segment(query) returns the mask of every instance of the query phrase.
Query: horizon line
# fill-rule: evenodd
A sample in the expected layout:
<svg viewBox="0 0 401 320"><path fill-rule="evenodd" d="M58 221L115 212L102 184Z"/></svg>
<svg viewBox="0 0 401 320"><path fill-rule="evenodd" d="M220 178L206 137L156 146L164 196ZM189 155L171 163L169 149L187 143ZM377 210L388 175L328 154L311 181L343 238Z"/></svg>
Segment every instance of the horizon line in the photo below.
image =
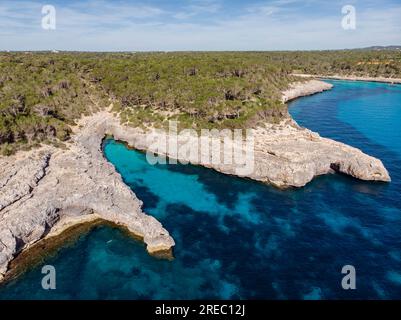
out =
<svg viewBox="0 0 401 320"><path fill-rule="evenodd" d="M55 49L33 50L28 49L24 50L13 50L1 49L0 53L189 53L220 52L287 52L296 52L300 51L305 52L313 52L336 51L361 50L378 50L383 49L396 50L401 50L401 45L373 45L367 47L349 48L333 49L335 48L327 49L279 49L257 50L192 50L120 50L101 51L95 50L63 50Z"/></svg>

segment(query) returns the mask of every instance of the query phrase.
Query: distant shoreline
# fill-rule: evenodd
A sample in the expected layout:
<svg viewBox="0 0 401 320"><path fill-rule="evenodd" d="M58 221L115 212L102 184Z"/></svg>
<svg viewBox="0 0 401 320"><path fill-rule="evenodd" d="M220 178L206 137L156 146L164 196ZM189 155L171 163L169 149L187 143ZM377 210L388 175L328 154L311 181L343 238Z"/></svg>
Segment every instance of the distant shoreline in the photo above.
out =
<svg viewBox="0 0 401 320"><path fill-rule="evenodd" d="M341 80L356 81L373 82L384 83L397 84L401 84L401 78L396 78L374 77L366 77L346 76L342 76L338 75L332 76L323 75L301 74L293 74L293 76L295 76L305 78L313 78L326 79Z"/></svg>

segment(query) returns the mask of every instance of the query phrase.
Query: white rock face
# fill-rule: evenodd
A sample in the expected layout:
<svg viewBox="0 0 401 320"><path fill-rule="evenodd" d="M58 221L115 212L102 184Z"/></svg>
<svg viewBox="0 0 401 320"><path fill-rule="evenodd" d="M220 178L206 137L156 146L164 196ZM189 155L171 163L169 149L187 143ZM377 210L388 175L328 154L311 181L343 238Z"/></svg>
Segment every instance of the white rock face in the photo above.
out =
<svg viewBox="0 0 401 320"><path fill-rule="evenodd" d="M0 158L0 280L7 271L10 261L19 253L48 234L62 231L66 221L90 221L92 215L126 227L133 233L142 237L150 253L169 251L175 244L173 239L156 219L143 213L141 209L142 203L122 180L114 167L103 156L100 143L106 134L112 134L115 139L124 141L138 150L147 150L152 140L148 136L161 135L168 139L167 133L142 130L121 125L118 119L105 110L94 115L81 119L79 128L74 128L75 134L67 150L63 150L47 147L6 158ZM381 161L365 154L357 149L329 139L323 138L307 129L301 128L289 117L278 124L269 124L255 129L254 168L246 177L282 188L291 187L302 187L316 176L337 171L347 174L359 179L375 181L390 181L389 175ZM315 80L295 85L284 94L283 101L329 89L329 85ZM236 175L236 165L211 164L187 157L188 162L212 168L222 173ZM175 156L166 149L163 153L171 157Z"/></svg>
<svg viewBox="0 0 401 320"><path fill-rule="evenodd" d="M316 133L304 128L299 127L293 119L289 118L278 124L267 124L254 130L255 145L254 150L254 170L242 176L273 185L280 188L297 187L303 187L317 176L329 173L340 172L362 180L373 181L390 181L390 176L380 160L365 154L360 150L327 138L322 138ZM152 139L148 139L148 135L157 136L164 135L160 132L144 132L140 130L128 127L123 127L116 122L108 128L108 133L113 135L115 139L127 142L133 148L140 150L146 150L150 148ZM187 161L196 165L201 165L226 174L239 175L237 170L240 166L233 164L211 164L211 161L201 162L201 156L194 158L177 157L168 147L159 154ZM165 137L158 139L168 141L169 137L167 131ZM178 140L178 148L187 141ZM110 119L109 124L114 123Z"/></svg>
<svg viewBox="0 0 401 320"><path fill-rule="evenodd" d="M129 188L123 182L121 177L102 155L101 143L105 133L107 119L101 113L87 120L82 130L74 138L68 150L61 150L50 147L46 147L26 153L20 153L15 156L0 159L0 279L6 272L10 261L21 251L46 236L53 228L57 227L58 222L72 216L86 216L94 213L103 219L128 228L129 231L143 238L149 252L154 253L171 249L174 245L174 240L156 219L143 213L141 209L142 203Z"/></svg>
<svg viewBox="0 0 401 320"><path fill-rule="evenodd" d="M300 97L311 95L325 91L329 90L334 86L330 84L322 81L316 80L308 80L310 81L293 83L288 90L283 92L282 101L284 103L297 98Z"/></svg>

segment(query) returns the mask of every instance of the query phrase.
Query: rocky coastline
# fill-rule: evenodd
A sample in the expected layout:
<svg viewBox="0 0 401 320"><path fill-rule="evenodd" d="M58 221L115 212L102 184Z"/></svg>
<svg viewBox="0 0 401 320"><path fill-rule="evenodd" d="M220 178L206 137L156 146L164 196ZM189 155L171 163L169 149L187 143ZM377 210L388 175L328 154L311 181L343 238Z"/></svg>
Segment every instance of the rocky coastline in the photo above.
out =
<svg viewBox="0 0 401 320"><path fill-rule="evenodd" d="M10 263L22 252L26 251L39 242L58 236L72 226L99 220L106 221L127 229L130 233L143 240L149 253L157 256L171 257L175 241L156 219L142 212L142 203L123 181L113 166L104 158L101 147L102 141L106 135L110 135L136 149L141 150L149 150L149 135L159 135L164 133L139 129L121 125L119 119L109 111L105 110L81 119L75 128L73 137L65 150L47 146L27 152L21 152L13 156L0 158L0 282L10 271ZM335 172L347 174L359 179L374 181L390 181L390 176L380 160L367 155L357 149L335 141L321 137L315 132L299 127L289 115L278 124L266 124L255 129L255 167L252 173L245 175L246 177L282 188L303 186L319 175ZM330 89L332 85L316 80L295 84L283 94L283 102ZM226 174L235 175L235 167L231 165L211 165L187 158L188 162L205 166ZM174 156L166 149L165 154L170 157Z"/></svg>
<svg viewBox="0 0 401 320"><path fill-rule="evenodd" d="M123 181L112 165L103 157L101 146L106 130L107 118L103 119L102 113L81 120L86 124L81 123L74 129L75 135L66 150L46 146L27 152L21 152L13 156L0 159L0 209L0 280L9 270L9 264L16 256L44 238L59 234L73 225L83 223L89 220L101 219L127 229L130 233L143 240L149 253L157 256L170 253L175 243L169 234L156 219L142 212L142 203Z"/></svg>

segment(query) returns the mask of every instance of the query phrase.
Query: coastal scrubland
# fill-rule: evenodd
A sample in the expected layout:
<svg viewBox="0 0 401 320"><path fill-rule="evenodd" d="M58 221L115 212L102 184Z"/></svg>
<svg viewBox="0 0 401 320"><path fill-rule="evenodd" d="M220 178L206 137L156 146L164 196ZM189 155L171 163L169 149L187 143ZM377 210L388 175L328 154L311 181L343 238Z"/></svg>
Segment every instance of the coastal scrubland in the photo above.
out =
<svg viewBox="0 0 401 320"><path fill-rule="evenodd" d="M281 52L242 52L100 53L58 53L38 52L0 53L0 150L2 154L9 155L20 149L26 149L44 143L60 145L71 137L71 128L82 115L90 114L112 104L115 112L119 114L121 121L133 126L163 126L170 120L178 120L183 127L201 128L222 127L228 128L253 126L260 121L268 122L277 121L286 114L286 106L281 103L281 92L289 87L290 83L303 80L293 75L294 73L401 78L401 51L344 50L339 51Z"/></svg>
<svg viewBox="0 0 401 320"><path fill-rule="evenodd" d="M310 74L331 76L336 75L344 76L367 77L401 78L401 51L383 50L343 50L339 51L320 51L298 52L285 52L272 54L273 63L284 64L295 73L305 73Z"/></svg>

